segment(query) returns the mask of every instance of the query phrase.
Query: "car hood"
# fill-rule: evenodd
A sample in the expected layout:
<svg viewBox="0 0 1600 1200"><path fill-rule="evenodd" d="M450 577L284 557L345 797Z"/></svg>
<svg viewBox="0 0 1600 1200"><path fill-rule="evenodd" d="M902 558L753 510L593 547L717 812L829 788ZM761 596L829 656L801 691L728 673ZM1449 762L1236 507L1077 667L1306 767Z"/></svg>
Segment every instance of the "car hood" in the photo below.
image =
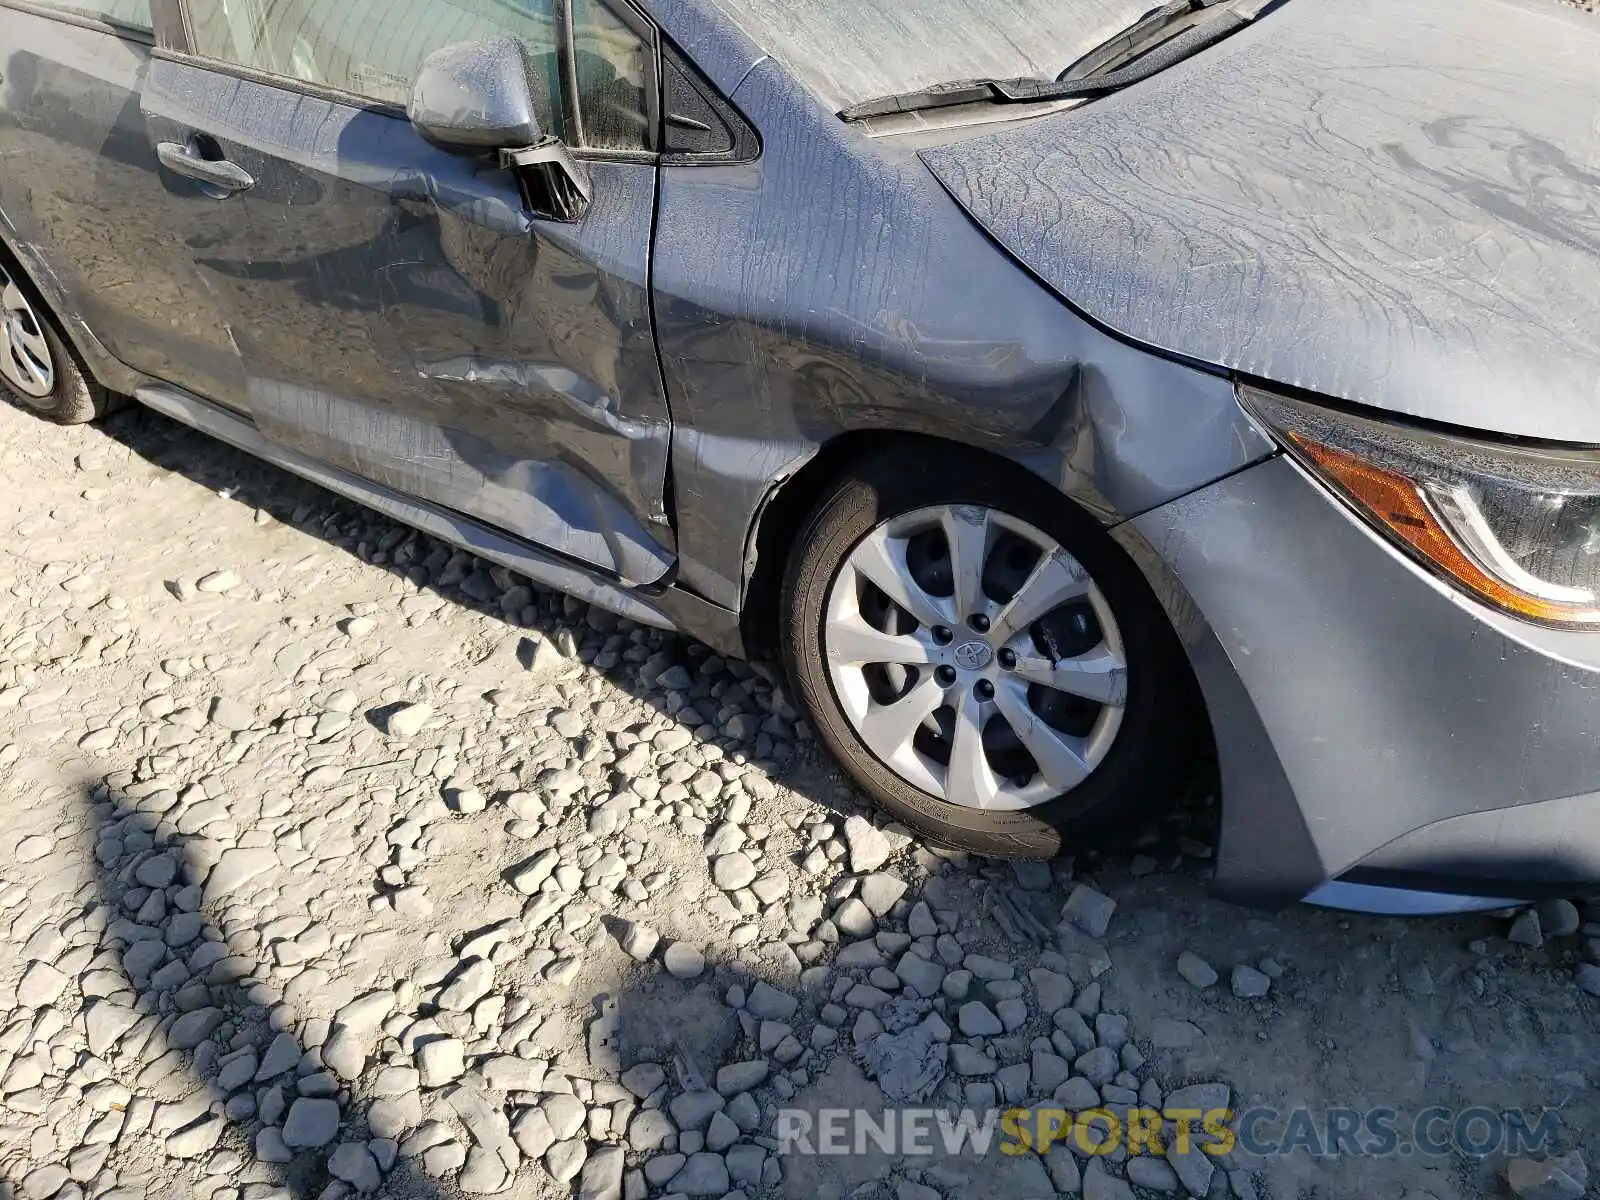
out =
<svg viewBox="0 0 1600 1200"><path fill-rule="evenodd" d="M1536 438L1600 444L1600 19L1531 0L1289 0L1229 41L1120 94L1069 111L1006 126L1002 131L921 151L923 160L961 205L1024 265L1088 316L1130 339L1247 375L1402 414Z"/></svg>

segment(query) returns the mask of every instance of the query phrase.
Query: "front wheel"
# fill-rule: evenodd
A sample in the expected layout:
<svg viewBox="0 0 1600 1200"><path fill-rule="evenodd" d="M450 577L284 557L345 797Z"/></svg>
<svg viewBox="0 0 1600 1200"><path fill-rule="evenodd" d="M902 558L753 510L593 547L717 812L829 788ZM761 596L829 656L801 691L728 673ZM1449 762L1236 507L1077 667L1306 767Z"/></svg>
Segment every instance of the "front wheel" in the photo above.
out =
<svg viewBox="0 0 1600 1200"><path fill-rule="evenodd" d="M803 709L822 741L882 809L939 844L997 856L1046 857L1074 850L1162 804L1175 803L1193 767L1197 721L1188 665L1158 602L1133 563L1091 518L1036 478L975 453L942 447L909 447L857 463L811 513L788 566L782 613L786 663Z"/></svg>

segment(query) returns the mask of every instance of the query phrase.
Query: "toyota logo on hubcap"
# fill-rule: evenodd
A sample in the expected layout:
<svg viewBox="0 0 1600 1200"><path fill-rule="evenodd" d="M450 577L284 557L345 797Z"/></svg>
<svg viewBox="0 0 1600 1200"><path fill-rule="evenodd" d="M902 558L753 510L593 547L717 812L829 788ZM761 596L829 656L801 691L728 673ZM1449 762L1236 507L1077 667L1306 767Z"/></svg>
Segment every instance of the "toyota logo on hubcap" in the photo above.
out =
<svg viewBox="0 0 1600 1200"><path fill-rule="evenodd" d="M960 645L954 652L954 657L958 666L965 670L982 670L988 666L992 657L992 652L988 645L980 641L974 641Z"/></svg>

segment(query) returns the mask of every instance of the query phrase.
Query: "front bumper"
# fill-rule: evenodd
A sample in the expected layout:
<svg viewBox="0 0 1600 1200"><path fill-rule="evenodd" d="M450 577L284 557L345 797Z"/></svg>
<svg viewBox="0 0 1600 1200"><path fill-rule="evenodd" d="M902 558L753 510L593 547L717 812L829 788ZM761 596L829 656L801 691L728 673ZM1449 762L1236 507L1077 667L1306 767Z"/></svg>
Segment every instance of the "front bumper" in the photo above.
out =
<svg viewBox="0 0 1600 1200"><path fill-rule="evenodd" d="M1292 462L1279 456L1131 521L1116 531L1160 594L1184 641L1207 702L1220 763L1223 814L1215 883L1221 895L1263 907L1341 894L1329 881L1462 897L1461 906L1585 890L1600 882L1600 633L1544 629L1504 616L1448 588L1402 557Z"/></svg>

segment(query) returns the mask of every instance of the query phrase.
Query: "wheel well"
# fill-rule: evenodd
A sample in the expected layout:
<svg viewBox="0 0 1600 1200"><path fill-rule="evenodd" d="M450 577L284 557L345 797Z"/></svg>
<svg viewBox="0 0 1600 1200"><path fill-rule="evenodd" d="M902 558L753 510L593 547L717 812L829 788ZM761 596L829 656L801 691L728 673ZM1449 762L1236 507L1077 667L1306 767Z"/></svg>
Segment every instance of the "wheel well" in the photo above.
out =
<svg viewBox="0 0 1600 1200"><path fill-rule="evenodd" d="M981 455L1021 472L1027 469L1011 460L961 442L923 434L868 430L844 433L827 442L800 469L776 486L756 515L753 537L754 562L741 613L742 632L746 651L753 657L772 659L777 656L779 603L789 553L805 522L825 492L854 462L897 446L912 454L931 447L956 448L967 454ZM1182 682L1197 720L1196 735L1200 743L1194 785L1219 797L1217 745L1206 700L1172 619L1172 615L1159 601L1183 676ZM1128 554L1137 572L1148 579L1148 573L1138 565L1136 555ZM1063 494L1062 504L1076 503ZM1126 555L1129 547L1118 544Z"/></svg>
<svg viewBox="0 0 1600 1200"><path fill-rule="evenodd" d="M778 620L780 594L789 552L806 518L812 513L825 491L856 461L898 446L910 453L933 447L958 449L964 453L983 456L1018 471L1026 470L1007 458L954 440L924 434L876 430L859 430L840 434L827 442L800 469L777 485L757 512L753 543L754 561L741 614L742 632L747 652L756 657L774 658L779 641Z"/></svg>

